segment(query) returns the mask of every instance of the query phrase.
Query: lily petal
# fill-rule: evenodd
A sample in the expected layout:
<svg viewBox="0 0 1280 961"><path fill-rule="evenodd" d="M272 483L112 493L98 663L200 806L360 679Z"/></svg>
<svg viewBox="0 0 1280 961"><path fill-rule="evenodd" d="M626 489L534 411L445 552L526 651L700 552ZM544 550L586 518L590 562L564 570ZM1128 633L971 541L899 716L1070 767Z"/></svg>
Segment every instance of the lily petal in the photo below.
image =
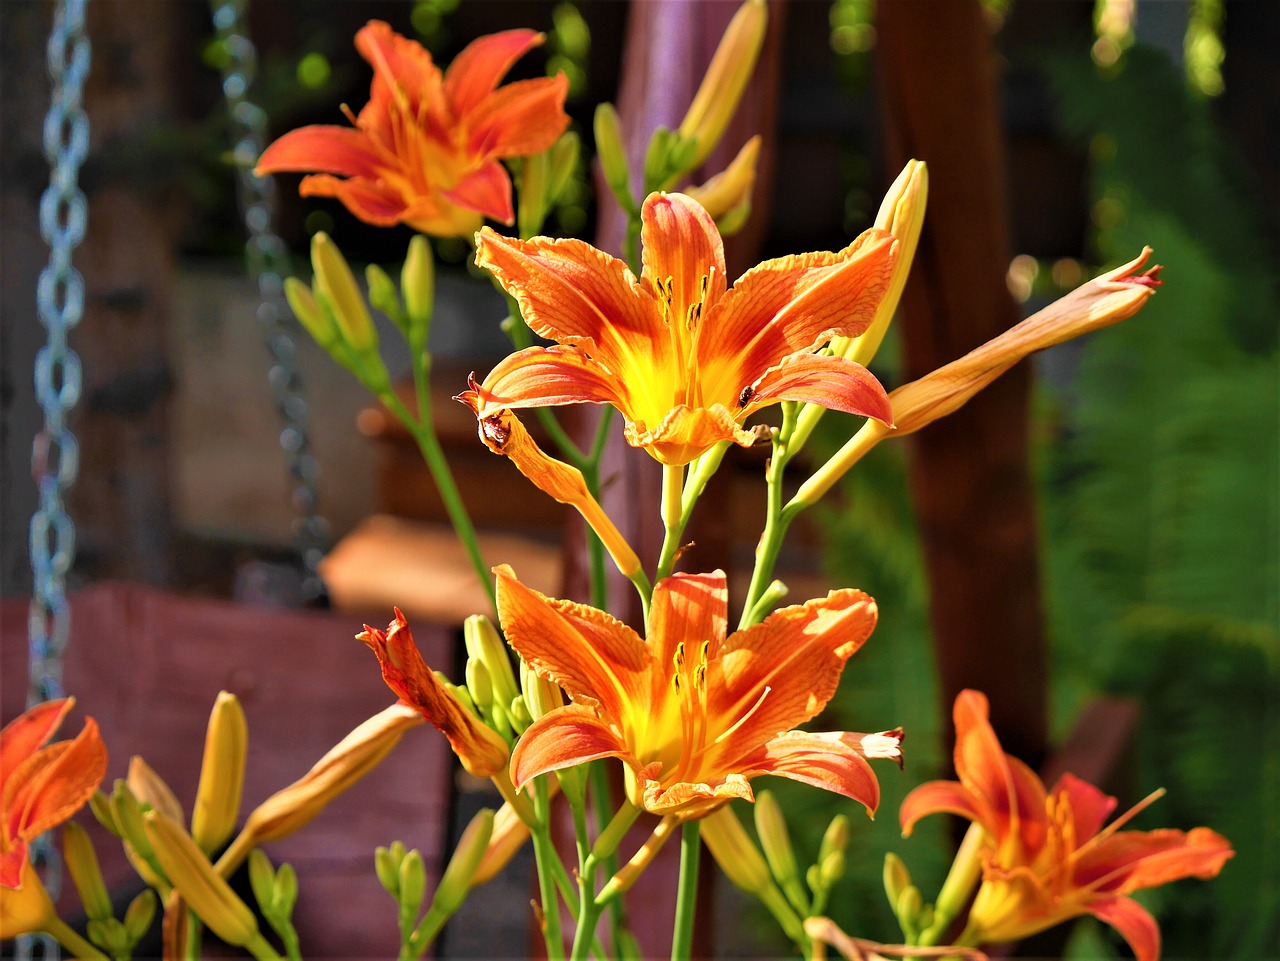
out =
<svg viewBox="0 0 1280 961"><path fill-rule="evenodd" d="M769 370L750 389L750 399L741 416L747 416L765 406L785 400L814 403L826 408L856 415L872 417L888 425L892 424L893 410L887 394L877 378L863 366L838 357L799 353L790 355Z"/></svg>
<svg viewBox="0 0 1280 961"><path fill-rule="evenodd" d="M642 277L651 292L659 285L671 284L670 323L685 323L691 306L701 303L708 310L725 295L727 280L722 239L713 219L701 205L683 194L652 193L642 206Z"/></svg>
<svg viewBox="0 0 1280 961"><path fill-rule="evenodd" d="M304 177L299 186L300 196L330 197L340 200L354 215L368 223L378 226L393 226L401 220L407 209L405 202L395 191L378 182L361 179L342 180L327 174L317 174Z"/></svg>
<svg viewBox="0 0 1280 961"><path fill-rule="evenodd" d="M511 758L511 779L517 790L539 775L606 757L618 757L627 761L634 769L641 767L630 754L612 727L602 722L591 708L578 705L568 705L548 713L528 727L517 743Z"/></svg>
<svg viewBox="0 0 1280 961"><path fill-rule="evenodd" d="M1189 832L1167 829L1144 832L1132 831L1114 834L1083 853L1078 863L1076 878L1082 884L1092 884L1102 890L1118 890L1124 893L1161 885L1188 877L1209 878L1216 876L1233 852L1225 838L1208 828L1196 828Z"/></svg>
<svg viewBox="0 0 1280 961"><path fill-rule="evenodd" d="M481 37L468 44L453 60L444 75L444 92L455 116L464 116L495 89L517 60L530 50L544 41L545 35L529 29L513 29Z"/></svg>
<svg viewBox="0 0 1280 961"><path fill-rule="evenodd" d="M74 704L74 698L64 698L42 702L32 707L0 730L0 783L8 782L9 774L53 736Z"/></svg>
<svg viewBox="0 0 1280 961"><path fill-rule="evenodd" d="M358 51L374 69L375 100L379 93L395 101L404 100L407 114L418 116L425 108L442 101L443 79L429 52L421 45L396 33L386 22L373 20L358 31L355 37L355 45Z"/></svg>
<svg viewBox="0 0 1280 961"><path fill-rule="evenodd" d="M726 636L728 613L728 596L727 579L723 570L705 574L679 573L660 581L653 591L648 621L648 643L653 656L660 667L669 667L675 660L677 647L691 638L709 641L712 648L717 648ZM656 673L655 682L665 685L667 681L661 673Z"/></svg>
<svg viewBox="0 0 1280 961"><path fill-rule="evenodd" d="M107 754L96 723L92 718L86 718L84 728L74 739L53 744L34 754L7 777L20 786L16 792L5 791L9 817L16 820L16 829L9 836L29 840L66 820L88 801L106 774Z"/></svg>
<svg viewBox="0 0 1280 961"><path fill-rule="evenodd" d="M785 777L846 796L863 804L870 815L874 815L880 800L879 782L858 746L862 735L839 732L816 733L801 731L789 731L772 738L757 752L745 759L746 777L769 774Z"/></svg>
<svg viewBox="0 0 1280 961"><path fill-rule="evenodd" d="M1135 901L1129 898L1116 898L1091 902L1086 908L1087 912L1115 929L1125 940L1134 952L1137 961L1158 961L1160 955L1161 939L1159 928L1152 916Z"/></svg>
<svg viewBox="0 0 1280 961"><path fill-rule="evenodd" d="M550 148L568 127L569 119L563 108L568 90L568 78L562 73L554 77L530 79L509 84L489 95L475 108L469 120L471 128L467 147L474 156L482 158L497 158L538 154Z"/></svg>
<svg viewBox="0 0 1280 961"><path fill-rule="evenodd" d="M899 814L903 837L910 836L916 823L924 816L937 813L951 813L972 821L983 823L983 817L986 813L984 808L974 803L974 796L959 783L951 781L932 781L921 785L912 790L901 803Z"/></svg>
<svg viewBox="0 0 1280 961"><path fill-rule="evenodd" d="M386 163L365 133L354 128L325 125L312 125L288 132L272 143L260 156L254 172L260 175L282 172L307 172L314 171L340 175L376 178Z"/></svg>
<svg viewBox="0 0 1280 961"><path fill-rule="evenodd" d="M444 196L452 202L508 225L514 223L514 209L512 203L512 185L506 170L498 162L490 162L466 175L454 188L444 192Z"/></svg>
<svg viewBox="0 0 1280 961"><path fill-rule="evenodd" d="M720 403L704 408L693 408L683 404L672 407L657 425L648 429L629 418L623 433L629 445L645 449L661 463L676 466L685 464L719 442L729 440L743 447L752 447L757 441L757 434L739 427L735 415ZM619 404L624 413L629 409Z"/></svg>

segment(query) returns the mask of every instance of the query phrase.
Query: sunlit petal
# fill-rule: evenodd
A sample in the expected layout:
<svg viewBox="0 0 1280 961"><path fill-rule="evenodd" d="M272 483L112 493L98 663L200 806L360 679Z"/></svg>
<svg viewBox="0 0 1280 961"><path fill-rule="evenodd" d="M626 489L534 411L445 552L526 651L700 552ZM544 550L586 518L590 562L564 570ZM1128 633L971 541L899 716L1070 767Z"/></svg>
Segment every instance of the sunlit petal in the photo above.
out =
<svg viewBox="0 0 1280 961"><path fill-rule="evenodd" d="M592 709L578 705L568 705L549 713L533 723L520 738L512 755L511 776L513 784L519 789L539 775L607 757L618 757L635 762L613 728L600 720Z"/></svg>
<svg viewBox="0 0 1280 961"><path fill-rule="evenodd" d="M444 75L444 88L447 99L456 116L464 116L496 88L517 60L544 40L544 35L529 29L513 29L485 36L471 42L452 61Z"/></svg>

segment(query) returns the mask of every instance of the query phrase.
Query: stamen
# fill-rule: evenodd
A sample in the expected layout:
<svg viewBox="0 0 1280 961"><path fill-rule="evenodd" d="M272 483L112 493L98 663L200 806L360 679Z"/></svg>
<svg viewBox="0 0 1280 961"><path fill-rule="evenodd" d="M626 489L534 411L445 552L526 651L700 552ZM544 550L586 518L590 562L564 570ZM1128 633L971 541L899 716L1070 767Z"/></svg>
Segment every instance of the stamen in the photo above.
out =
<svg viewBox="0 0 1280 961"><path fill-rule="evenodd" d="M771 691L771 686L766 686L760 696L748 711L731 726L715 738L712 744L719 744L728 738L744 725L748 719L752 717L762 705Z"/></svg>
<svg viewBox="0 0 1280 961"><path fill-rule="evenodd" d="M1143 799L1097 834L1084 845L1082 850L1096 844L1109 837L1166 793L1165 788L1159 788Z"/></svg>

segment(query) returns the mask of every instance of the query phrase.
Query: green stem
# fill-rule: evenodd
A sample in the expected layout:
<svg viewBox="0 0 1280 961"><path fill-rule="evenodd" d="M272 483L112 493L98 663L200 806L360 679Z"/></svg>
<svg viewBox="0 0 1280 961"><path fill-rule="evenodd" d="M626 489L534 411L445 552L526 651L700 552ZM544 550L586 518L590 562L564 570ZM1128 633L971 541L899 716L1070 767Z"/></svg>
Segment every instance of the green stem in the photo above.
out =
<svg viewBox="0 0 1280 961"><path fill-rule="evenodd" d="M563 961L565 956L563 939L561 931L556 879L552 863L559 860L550 832L550 805L546 786L540 778L534 785L535 807L538 823L531 831L539 884L543 917L543 932L548 961Z"/></svg>
<svg viewBox="0 0 1280 961"><path fill-rule="evenodd" d="M274 949L262 934L258 932L243 947L258 961L284 961L280 954Z"/></svg>
<svg viewBox="0 0 1280 961"><path fill-rule="evenodd" d="M83 961L110 961L107 955L100 951L68 925L56 916L46 921L44 931L54 937L57 941L77 958Z"/></svg>
<svg viewBox="0 0 1280 961"><path fill-rule="evenodd" d="M421 420L415 419L394 394L387 389L379 398L397 416L413 435L428 467L455 532L465 549L478 579L490 601L496 617L496 596L493 578L480 549L476 531L456 485L435 431L431 417L431 402L427 391L419 390L418 402Z"/></svg>
<svg viewBox="0 0 1280 961"><path fill-rule="evenodd" d="M186 933L185 956L189 961L200 961L202 948L203 932L203 925L199 917L188 908L186 912L186 923L185 927Z"/></svg>
<svg viewBox="0 0 1280 961"><path fill-rule="evenodd" d="M599 863L609 877L616 873L617 865L616 848L639 813L639 809L628 802L611 818L612 798L608 767L603 760L589 764L589 783L597 824L606 825L597 836L590 857ZM610 942L616 953L622 932L626 927L625 904L624 899L616 899L608 905Z"/></svg>
<svg viewBox="0 0 1280 961"><path fill-rule="evenodd" d="M784 449L775 441L773 452L766 474L766 522L756 549L754 567L739 626L739 631L751 626L761 614L757 605L769 585L789 522L783 515L782 494L782 478L788 457Z"/></svg>
<svg viewBox="0 0 1280 961"><path fill-rule="evenodd" d="M675 919L671 955L672 961L683 961L691 957L700 850L700 821L695 819L685 822L682 829L681 855Z"/></svg>
<svg viewBox="0 0 1280 961"><path fill-rule="evenodd" d="M684 528L683 492L685 471L683 466L663 465L663 476L661 514L665 529L664 539L654 580L655 584L672 573Z"/></svg>

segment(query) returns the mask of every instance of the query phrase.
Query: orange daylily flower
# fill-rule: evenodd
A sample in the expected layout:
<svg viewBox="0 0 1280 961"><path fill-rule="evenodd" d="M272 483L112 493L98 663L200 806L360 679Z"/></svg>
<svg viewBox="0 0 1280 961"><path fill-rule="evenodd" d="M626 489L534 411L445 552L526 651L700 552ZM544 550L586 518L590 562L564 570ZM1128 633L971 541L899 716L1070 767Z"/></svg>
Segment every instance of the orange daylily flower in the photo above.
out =
<svg viewBox="0 0 1280 961"><path fill-rule="evenodd" d="M385 22L371 21L356 34L356 48L375 70L369 103L352 120L356 128L324 125L307 126L283 135L262 154L255 172L317 172L301 180L301 195L336 197L359 219L381 227L404 223L424 233L440 236L469 236L487 216L508 225L514 222L511 180L499 159L539 153L551 147L570 122L563 108L569 82L563 74L497 86L518 58L543 41L543 35L530 30L511 30L480 38L464 49L443 74L423 46L394 32Z"/></svg>
<svg viewBox="0 0 1280 961"><path fill-rule="evenodd" d="M612 404L625 415L627 441L669 465L683 465L724 439L749 447L758 438L741 423L758 409L785 400L804 401L889 422L893 416L883 388L863 366L813 351L836 336L855 336L868 327L889 284L897 243L884 231L868 230L840 253L819 252L765 261L728 286L722 241L713 219L699 203L685 195L654 193L642 207L643 268L639 280L621 260L577 240L511 239L484 228L477 237L476 263L490 270L519 304L524 320L537 335L556 341L559 346L526 348L505 358L474 391L473 407L481 418L497 410L587 402Z"/></svg>
<svg viewBox="0 0 1280 961"><path fill-rule="evenodd" d="M1227 841L1211 829L1128 831L1117 830L1157 796L1158 792L1103 829L1103 824L1115 808L1117 800L1071 774L1064 774L1050 791L1026 765L1003 752L988 719L988 699L979 691L967 690L959 694L953 707L957 736L954 761L960 783L938 780L918 787L902 802L901 819L905 836L922 816L937 812L952 812L980 824L986 833L981 851L983 882L970 909L967 943L994 943L1018 940L1078 916L1089 914L1114 927L1127 941L1140 961L1157 961L1160 954L1160 932L1152 916L1127 894L1187 877L1211 878L1234 853Z"/></svg>
<svg viewBox="0 0 1280 961"><path fill-rule="evenodd" d="M72 697L45 702L32 707L0 731L0 937L6 938L40 929L52 916L52 905L28 858L28 843L44 832L68 820L89 799L107 772L107 755L95 721L87 717L83 730L73 739L41 747L54 734L73 705Z"/></svg>
<svg viewBox="0 0 1280 961"><path fill-rule="evenodd" d="M766 774L788 777L854 798L874 812L880 789L867 757L899 758L901 730L869 735L843 732L813 733L792 729L820 713L833 694L846 661L868 639L877 619L875 602L862 591L836 590L825 598L778 610L760 624L726 637L727 593L725 573L677 574L660 582L652 594L647 641L605 612L569 601L552 599L520 584L509 566L496 567L499 615L509 643L538 674L559 684L572 702L536 720L522 735L512 754L512 779L517 788L539 775L603 757L618 757L626 764L631 801L654 813L685 819L705 817L732 798L754 799L749 779Z"/></svg>
<svg viewBox="0 0 1280 961"><path fill-rule="evenodd" d="M471 712L429 669L413 639L408 623L397 608L386 633L367 625L358 638L374 651L380 663L384 680L402 702L414 708L446 736L464 768L476 777L490 777L506 767L510 751L505 741Z"/></svg>

